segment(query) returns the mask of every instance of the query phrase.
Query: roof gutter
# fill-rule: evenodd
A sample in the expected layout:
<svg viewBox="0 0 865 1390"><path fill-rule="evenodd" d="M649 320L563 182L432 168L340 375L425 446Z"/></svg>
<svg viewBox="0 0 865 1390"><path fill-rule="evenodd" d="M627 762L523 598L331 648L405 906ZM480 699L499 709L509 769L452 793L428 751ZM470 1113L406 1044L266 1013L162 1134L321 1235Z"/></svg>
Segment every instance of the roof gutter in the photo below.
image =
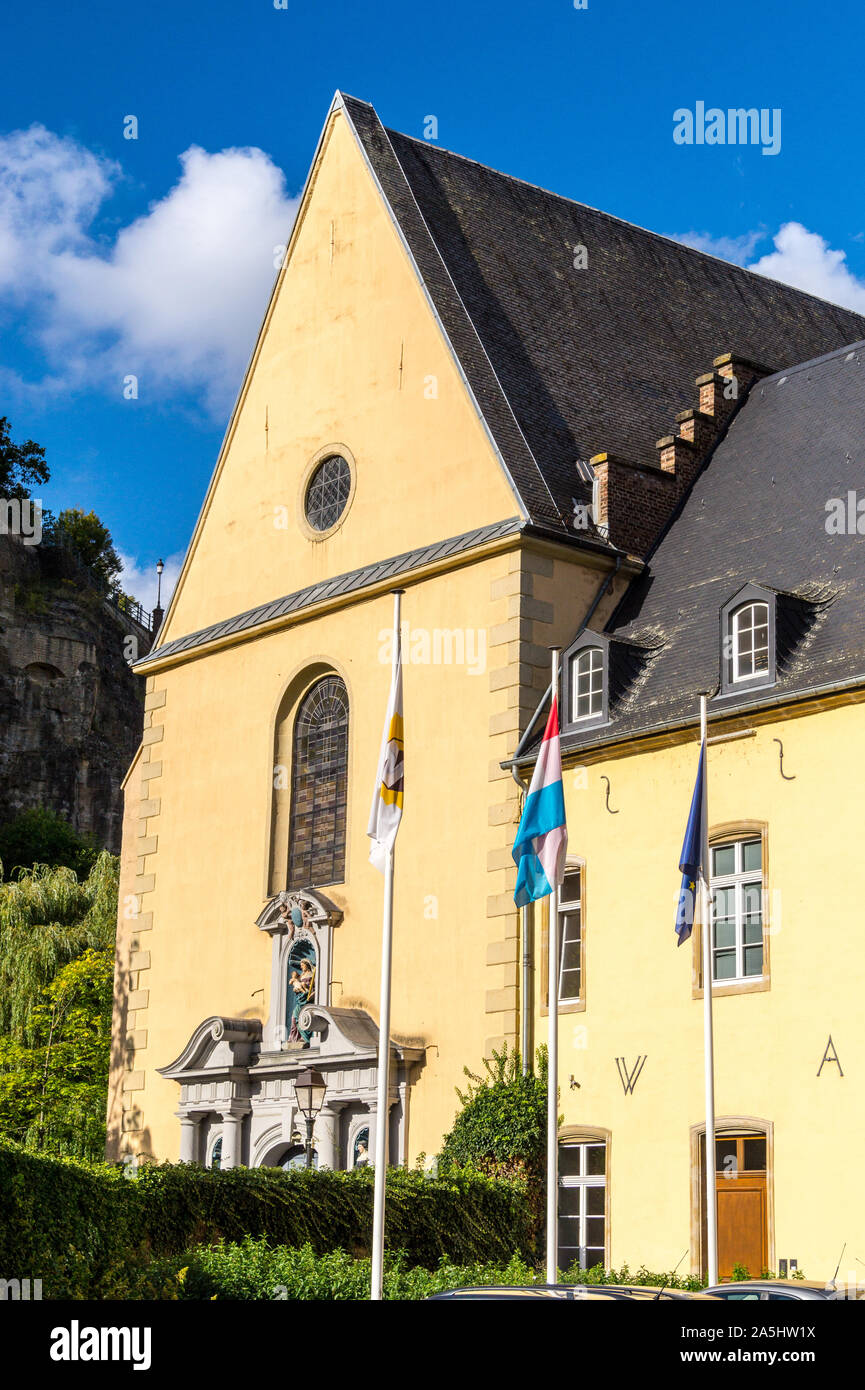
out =
<svg viewBox="0 0 865 1390"><path fill-rule="evenodd" d="M865 688L865 671L844 681L811 686L779 696L775 693L761 700L725 709L716 708L709 711L709 722L717 724L729 719L750 719L754 716L775 710L783 710L797 704L806 705L813 700L834 696L843 697L846 693ZM562 762L571 757L583 756L596 751L609 754L630 744L644 743L653 739L671 737L677 734L688 734L693 729L699 730L699 715L696 719L677 717L652 726L630 732L621 737L594 744L574 745L562 748ZM503 767L511 768L512 763L503 763Z"/></svg>

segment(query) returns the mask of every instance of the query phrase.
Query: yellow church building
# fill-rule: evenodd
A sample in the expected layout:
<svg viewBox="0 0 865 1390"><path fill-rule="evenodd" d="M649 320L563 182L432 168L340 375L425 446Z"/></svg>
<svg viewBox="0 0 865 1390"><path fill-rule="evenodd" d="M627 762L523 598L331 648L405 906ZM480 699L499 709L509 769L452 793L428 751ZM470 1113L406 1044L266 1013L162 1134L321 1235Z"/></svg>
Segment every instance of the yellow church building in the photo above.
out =
<svg viewBox="0 0 865 1390"><path fill-rule="evenodd" d="M865 742L865 583L855 500L864 424L862 317L385 127L370 105L338 93L328 114L273 293L161 632L137 669L147 680L142 745L127 775L107 1155L211 1164L290 1165L301 1155L294 1078L312 1063L328 1084L313 1140L317 1163L342 1169L366 1162L381 1122L395 1164L436 1153L453 1119L463 1070L505 1043L531 1052L545 1034L548 918L514 909L511 848L548 697L551 644L562 648L562 744L571 853L560 906L561 1258L670 1268L688 1247L693 1270L701 1269L702 962L692 945L676 950L677 864L696 766L699 693L708 698L720 1263L831 1273L844 1242L865 1252L858 1174L865 1157L865 953L857 917L865 880L856 795ZM407 799L397 845L389 1113L376 1109L382 879L368 861L367 823L390 679L391 590L402 588Z"/></svg>

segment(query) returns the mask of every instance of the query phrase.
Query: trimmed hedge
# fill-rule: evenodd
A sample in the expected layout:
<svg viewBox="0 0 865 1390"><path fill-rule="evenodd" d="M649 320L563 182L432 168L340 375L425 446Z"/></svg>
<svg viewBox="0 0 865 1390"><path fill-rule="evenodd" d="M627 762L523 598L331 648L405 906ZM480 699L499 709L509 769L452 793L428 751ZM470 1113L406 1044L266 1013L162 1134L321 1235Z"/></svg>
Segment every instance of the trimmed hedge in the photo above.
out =
<svg viewBox="0 0 865 1390"><path fill-rule="evenodd" d="M154 1258L177 1255L195 1246L262 1236L275 1246L308 1247L317 1255L340 1249L353 1258L369 1255L373 1199L373 1171L341 1172L267 1169L208 1170L187 1164L146 1166L127 1178L121 1168L45 1158L14 1148L0 1148L0 1277L41 1278L46 1298L110 1296L120 1269L143 1268ZM455 1173L433 1179L418 1171L388 1170L385 1245L402 1252L407 1264L435 1268L443 1257L460 1264L488 1261L506 1264L514 1254L532 1258L532 1220L522 1188L477 1174Z"/></svg>

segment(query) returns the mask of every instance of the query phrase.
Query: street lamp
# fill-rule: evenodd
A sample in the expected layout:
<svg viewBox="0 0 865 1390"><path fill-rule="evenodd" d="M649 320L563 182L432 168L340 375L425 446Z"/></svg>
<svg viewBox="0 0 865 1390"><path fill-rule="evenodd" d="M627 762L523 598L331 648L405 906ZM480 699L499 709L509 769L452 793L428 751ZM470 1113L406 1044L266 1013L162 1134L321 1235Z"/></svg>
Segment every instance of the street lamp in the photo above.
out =
<svg viewBox="0 0 865 1390"><path fill-rule="evenodd" d="M161 609L161 578L164 568L164 561L160 558L157 563L156 568L158 579L158 583L157 602L156 607Z"/></svg>
<svg viewBox="0 0 865 1390"><path fill-rule="evenodd" d="M295 1080L295 1095L298 1108L304 1118L306 1126L306 1168L312 1168L312 1138L314 1121L322 1107L326 1090L326 1084L321 1074L312 1069L308 1068L298 1074Z"/></svg>

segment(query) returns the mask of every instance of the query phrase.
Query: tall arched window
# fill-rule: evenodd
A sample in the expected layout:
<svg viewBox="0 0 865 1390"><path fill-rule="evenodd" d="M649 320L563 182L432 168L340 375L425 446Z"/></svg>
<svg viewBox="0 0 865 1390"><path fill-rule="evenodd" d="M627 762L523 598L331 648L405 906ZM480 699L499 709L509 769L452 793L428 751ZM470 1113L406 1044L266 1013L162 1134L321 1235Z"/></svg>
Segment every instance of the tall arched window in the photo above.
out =
<svg viewBox="0 0 865 1390"><path fill-rule="evenodd" d="M344 681L331 674L313 685L301 702L296 718L293 746L288 888L301 888L343 882L345 869L348 740L348 699Z"/></svg>

